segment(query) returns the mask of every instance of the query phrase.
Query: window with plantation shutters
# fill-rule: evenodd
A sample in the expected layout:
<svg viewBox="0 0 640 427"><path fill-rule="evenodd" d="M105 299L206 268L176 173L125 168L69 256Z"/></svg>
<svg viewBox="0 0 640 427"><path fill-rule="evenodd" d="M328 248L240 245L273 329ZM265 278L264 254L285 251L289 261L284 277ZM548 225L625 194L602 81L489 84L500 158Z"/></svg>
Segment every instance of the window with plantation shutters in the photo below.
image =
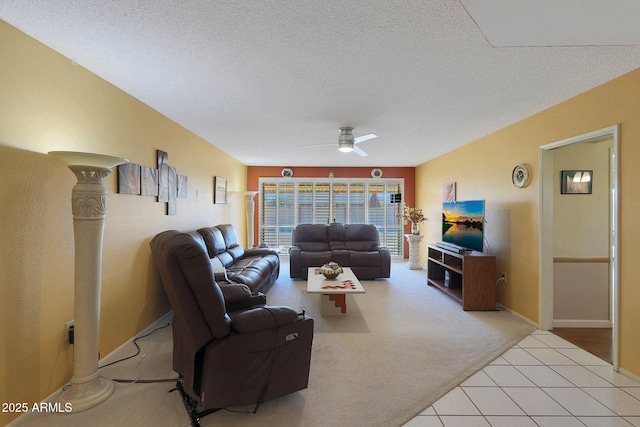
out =
<svg viewBox="0 0 640 427"><path fill-rule="evenodd" d="M365 223L365 184L363 183L353 183L349 185L349 191L348 195L349 199L348 220L344 223Z"/></svg>
<svg viewBox="0 0 640 427"><path fill-rule="evenodd" d="M348 223L348 184L344 183L337 183L333 185L332 194L332 214L333 222L344 223Z"/></svg>
<svg viewBox="0 0 640 427"><path fill-rule="evenodd" d="M287 245L291 245L291 234L295 225L295 184L291 182L265 182L260 185L261 202L260 203L260 242L274 247Z"/></svg>
<svg viewBox="0 0 640 427"><path fill-rule="evenodd" d="M260 178L260 241L270 246L288 248L291 244L291 233L297 224L327 224L331 222L346 223L370 223L376 225L380 235L381 244L388 247L392 256L403 257L403 221L398 216L402 205L403 179L333 179L287 178Z"/></svg>
<svg viewBox="0 0 640 427"><path fill-rule="evenodd" d="M313 224L327 224L331 222L331 183L315 183L314 200L314 217Z"/></svg>

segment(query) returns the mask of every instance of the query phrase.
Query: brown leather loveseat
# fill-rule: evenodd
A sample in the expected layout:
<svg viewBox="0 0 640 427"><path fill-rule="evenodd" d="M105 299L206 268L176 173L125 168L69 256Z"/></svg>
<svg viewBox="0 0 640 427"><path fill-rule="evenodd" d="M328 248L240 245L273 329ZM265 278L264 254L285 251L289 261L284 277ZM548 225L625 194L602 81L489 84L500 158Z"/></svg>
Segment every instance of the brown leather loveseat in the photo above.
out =
<svg viewBox="0 0 640 427"><path fill-rule="evenodd" d="M285 306L269 306L262 303L235 311L231 310L227 297L216 282L209 255L203 237L195 232L186 233L170 230L156 235L150 243L154 260L173 310L173 369L181 375L176 387L181 393L194 425L200 417L221 408L250 404L256 404L255 411L262 402L306 388L308 384L314 321L304 314ZM235 304L250 301L253 297L246 285L228 285L240 291L244 289L244 297L239 291L233 294Z"/></svg>
<svg viewBox="0 0 640 427"><path fill-rule="evenodd" d="M229 224L217 225L196 230L204 239L209 257L213 261L218 261L217 265L222 265L223 269L220 273L226 273L227 279L232 282L245 284L254 292L258 291L266 293L279 276L280 266L280 259L276 252L267 248L258 248L246 249L239 244L237 234L233 226Z"/></svg>
<svg viewBox="0 0 640 427"><path fill-rule="evenodd" d="M387 247L380 246L379 239L379 233L374 224L349 224L333 223L328 225L318 224L300 224L294 230L292 236L292 246L289 251L290 259L290 278L307 278L309 267L317 267L333 261L344 267L350 267L360 280L369 280L379 278L389 278L391 265L390 258L390 253Z"/></svg>

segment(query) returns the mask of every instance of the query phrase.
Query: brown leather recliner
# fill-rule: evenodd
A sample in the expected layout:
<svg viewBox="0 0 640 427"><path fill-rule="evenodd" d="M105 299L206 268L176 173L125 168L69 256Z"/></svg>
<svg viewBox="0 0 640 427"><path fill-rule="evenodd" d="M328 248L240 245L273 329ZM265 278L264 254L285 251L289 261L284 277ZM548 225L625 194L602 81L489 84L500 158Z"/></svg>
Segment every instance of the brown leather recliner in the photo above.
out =
<svg viewBox="0 0 640 427"><path fill-rule="evenodd" d="M184 233L172 230L157 234L150 243L154 260L173 309L173 369L182 376L177 386L197 405L191 420L220 408L251 404L258 406L261 402L307 388L313 335L314 320L288 307L261 305L228 313L224 296L214 277L206 247L201 235L196 232ZM241 297L237 292L232 295L236 304ZM251 293L247 287L245 298L251 298Z"/></svg>

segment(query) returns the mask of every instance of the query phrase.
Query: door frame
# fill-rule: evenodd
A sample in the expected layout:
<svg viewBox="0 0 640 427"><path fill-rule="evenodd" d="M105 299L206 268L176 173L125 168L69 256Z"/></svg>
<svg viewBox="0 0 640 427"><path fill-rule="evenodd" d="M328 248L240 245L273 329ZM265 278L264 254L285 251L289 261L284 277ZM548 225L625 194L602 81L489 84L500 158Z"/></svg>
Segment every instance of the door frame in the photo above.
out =
<svg viewBox="0 0 640 427"><path fill-rule="evenodd" d="M619 345L619 326L618 253L619 243L618 239L619 221L618 209L619 169L618 151L619 137L619 124L608 127L547 144L539 147L539 214L540 218L539 239L539 327L544 330L551 330L553 325L553 196L555 175L553 171L553 149L578 143L593 142L599 139L613 138L613 147L610 158L611 174L610 203L610 271L612 335L612 360L613 369L617 371L619 363L618 349Z"/></svg>

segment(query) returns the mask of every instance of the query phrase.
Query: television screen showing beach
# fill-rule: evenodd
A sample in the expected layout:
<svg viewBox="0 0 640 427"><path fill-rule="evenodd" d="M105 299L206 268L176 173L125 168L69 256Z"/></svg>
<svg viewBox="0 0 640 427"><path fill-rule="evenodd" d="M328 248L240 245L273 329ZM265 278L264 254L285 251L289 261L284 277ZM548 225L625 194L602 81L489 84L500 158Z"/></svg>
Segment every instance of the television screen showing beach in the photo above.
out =
<svg viewBox="0 0 640 427"><path fill-rule="evenodd" d="M443 202L443 241L455 244L459 246L481 252L483 248L484 201L485 200L477 200L473 201Z"/></svg>

